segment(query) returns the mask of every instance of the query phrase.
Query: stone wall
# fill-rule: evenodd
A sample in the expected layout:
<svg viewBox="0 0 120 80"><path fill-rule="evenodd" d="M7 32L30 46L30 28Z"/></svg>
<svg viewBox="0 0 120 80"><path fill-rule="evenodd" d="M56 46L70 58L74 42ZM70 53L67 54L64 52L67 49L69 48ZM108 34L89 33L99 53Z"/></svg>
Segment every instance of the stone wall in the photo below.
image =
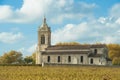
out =
<svg viewBox="0 0 120 80"><path fill-rule="evenodd" d="M42 63L42 59L41 56L42 56L40 51L36 51L36 64L41 64Z"/></svg>
<svg viewBox="0 0 120 80"><path fill-rule="evenodd" d="M101 65L101 62L100 57L90 57L89 60L89 64L92 65ZM91 59L93 59L93 63L91 63Z"/></svg>
<svg viewBox="0 0 120 80"><path fill-rule="evenodd" d="M100 57L89 57L89 64L92 65L106 65L106 63L107 63L105 59ZM91 59L93 59L93 64L91 64Z"/></svg>
<svg viewBox="0 0 120 80"><path fill-rule="evenodd" d="M105 48L91 48L92 53L94 53L94 50L97 49L97 54L103 54L105 51L104 52Z"/></svg>
<svg viewBox="0 0 120 80"><path fill-rule="evenodd" d="M60 54L56 54L44 55L46 54L42 55L42 59L44 63L49 63L62 64L88 64L88 55L86 54L66 54L62 53ZM68 61L68 56L71 56L71 62ZM48 62L48 56L50 56L50 62ZM60 56L60 62L58 62L58 56ZM83 62L81 62L81 56L83 56Z"/></svg>

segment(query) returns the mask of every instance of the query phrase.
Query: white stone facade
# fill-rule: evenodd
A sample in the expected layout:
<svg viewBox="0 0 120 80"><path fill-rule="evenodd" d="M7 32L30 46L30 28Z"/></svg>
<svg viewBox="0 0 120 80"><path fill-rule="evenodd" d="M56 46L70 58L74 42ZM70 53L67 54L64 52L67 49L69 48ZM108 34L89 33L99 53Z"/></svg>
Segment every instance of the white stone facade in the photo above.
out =
<svg viewBox="0 0 120 80"><path fill-rule="evenodd" d="M36 55L36 64L43 64L41 63L48 64L76 64L93 65L107 65L108 63L107 58L108 60L108 50L106 46L106 45L101 44L85 45L78 45L74 46L76 45L70 46L55 46L51 45L51 31L46 22L46 18L44 18L43 23L41 27L39 27L38 32L38 43Z"/></svg>

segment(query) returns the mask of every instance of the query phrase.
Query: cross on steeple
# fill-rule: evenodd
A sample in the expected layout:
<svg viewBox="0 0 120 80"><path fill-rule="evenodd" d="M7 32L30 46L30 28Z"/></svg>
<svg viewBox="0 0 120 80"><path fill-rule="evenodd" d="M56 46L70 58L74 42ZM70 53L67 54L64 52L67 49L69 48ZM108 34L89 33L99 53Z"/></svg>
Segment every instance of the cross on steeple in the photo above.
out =
<svg viewBox="0 0 120 80"><path fill-rule="evenodd" d="M43 23L46 24L46 17L44 15Z"/></svg>
<svg viewBox="0 0 120 80"><path fill-rule="evenodd" d="M48 25L47 24L46 17L44 15L43 19L42 24L39 28L39 30L45 30L50 31L50 29Z"/></svg>

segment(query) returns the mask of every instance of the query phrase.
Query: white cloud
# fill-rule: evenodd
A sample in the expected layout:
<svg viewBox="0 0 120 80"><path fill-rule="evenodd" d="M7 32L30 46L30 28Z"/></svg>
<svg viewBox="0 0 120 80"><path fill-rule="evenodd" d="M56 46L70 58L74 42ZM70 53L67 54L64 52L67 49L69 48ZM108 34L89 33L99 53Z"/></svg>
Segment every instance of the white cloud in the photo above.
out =
<svg viewBox="0 0 120 80"><path fill-rule="evenodd" d="M17 42L23 38L23 37L22 33L15 33L17 34L10 32L1 32L0 35L0 42L7 43L13 43Z"/></svg>
<svg viewBox="0 0 120 80"><path fill-rule="evenodd" d="M12 13L12 8L10 6L4 5L5 6L0 6L0 20L9 19L11 17Z"/></svg>
<svg viewBox="0 0 120 80"><path fill-rule="evenodd" d="M83 38L83 33L87 32L87 26L88 28L87 23L83 22L83 23L77 25L73 24L68 24L64 27L60 29L59 29L52 33L52 40L53 42L52 43L54 44L58 42L72 41L74 41L80 39L82 36Z"/></svg>
<svg viewBox="0 0 120 80"><path fill-rule="evenodd" d="M12 6L6 5L8 6L0 6L0 18L1 16L0 21L1 23L4 19L4 22L20 22L24 23L33 21L38 20L42 15L43 17L43 15L47 10L49 5L50 7L51 3L53 0L23 0L23 4L21 8L19 9L14 10L10 7Z"/></svg>
<svg viewBox="0 0 120 80"><path fill-rule="evenodd" d="M119 36L106 36L102 39L104 40L100 42L105 43L115 43L119 41L120 39L120 38L116 38Z"/></svg>
<svg viewBox="0 0 120 80"><path fill-rule="evenodd" d="M28 54L29 53L31 53L35 52L37 45L38 44L35 44L31 46L27 49Z"/></svg>
<svg viewBox="0 0 120 80"><path fill-rule="evenodd" d="M74 4L74 0L55 0L57 1L53 0L23 0L23 4L21 8L19 9L14 10L10 7L12 6L1 6L0 9L1 13L0 11L0 22L18 22L16 23L20 22L23 23L36 21L37 20L43 16L45 13L47 16L51 16L49 17L51 21L51 22L56 23L58 20L58 22L62 22L65 18L66 19L72 18L70 19L81 17L81 15L85 15L83 17L88 13L90 12L91 14L92 9L95 8L96 5L94 4L89 4L82 2L77 3L77 6L75 2ZM77 17L75 16L74 18L74 15L77 15ZM81 7L78 7L79 6Z"/></svg>
<svg viewBox="0 0 120 80"><path fill-rule="evenodd" d="M46 11L49 5L50 6L52 2L52 0L24 0L24 2L22 6L18 11L17 9L17 14L18 14L21 16L18 18L22 18L20 20L22 21L24 19L29 22L30 21L38 20L42 15L43 17L43 15Z"/></svg>
<svg viewBox="0 0 120 80"><path fill-rule="evenodd" d="M53 16L50 20L52 21L50 22L57 24L55 23L60 24L63 22L63 21L67 19L68 20L80 20L85 18L89 18L87 17L91 18L93 14L93 12L92 12L96 7L97 5L93 3L94 4L88 4L83 2L75 3L74 2L68 3L66 0L66 5L63 7L57 6L56 9L55 7L51 13L56 12L51 16Z"/></svg>
<svg viewBox="0 0 120 80"><path fill-rule="evenodd" d="M106 18L102 17L101 16L98 20L99 22L103 24L106 23Z"/></svg>
<svg viewBox="0 0 120 80"><path fill-rule="evenodd" d="M105 43L120 43L120 38L119 31L120 29L119 24L116 23L116 19L114 19L114 20L108 17L104 18L106 17L99 17L101 18L91 20L91 21L82 22L79 24L68 24L64 26L64 27L53 32L52 35L53 36L52 39L52 43L54 44L60 42L74 41L78 41L82 43L94 43L98 42Z"/></svg>
<svg viewBox="0 0 120 80"><path fill-rule="evenodd" d="M116 23L120 24L120 16L116 21Z"/></svg>
<svg viewBox="0 0 120 80"><path fill-rule="evenodd" d="M36 51L37 44L34 44L27 47L28 46L23 46L20 48L16 50L20 52L23 54L23 57L32 55L32 53Z"/></svg>
<svg viewBox="0 0 120 80"><path fill-rule="evenodd" d="M94 4L90 4L82 2L75 3L74 0L36 0L23 0L23 4L21 8L16 10L11 10L13 9L9 6L1 6L0 9L1 13L0 11L0 21L19 22L29 22L37 20L45 13L47 13L47 17L48 15L52 23L61 23L65 20L69 20L69 19L73 20L73 22L83 19L89 19L88 21L82 22L78 24L73 24L69 23L67 24L63 27L59 29L58 29L52 33L53 37L52 38L53 42L51 43L55 43L61 41L75 41L77 40L89 42L93 42L97 41L104 42L119 42L116 40L119 40L119 35L116 34L117 30L120 30L119 26L120 22L120 4L115 4L110 10L109 16L104 17L102 16L97 19L91 17L94 17L92 13L93 13L94 7L95 9L97 5L93 3ZM28 51L32 52L33 47ZM111 36L115 36L116 37L111 37ZM110 41L107 40L111 39L110 40ZM6 40L5 42L7 42ZM9 13L11 14L8 14ZM115 39L112 39L113 38Z"/></svg>
<svg viewBox="0 0 120 80"><path fill-rule="evenodd" d="M24 47L17 50L18 51L22 53L26 52L25 51L25 48Z"/></svg>
<svg viewBox="0 0 120 80"><path fill-rule="evenodd" d="M120 17L120 3L117 3L119 4L115 4L111 9L110 12L110 16L113 17L117 18Z"/></svg>
<svg viewBox="0 0 120 80"><path fill-rule="evenodd" d="M118 30L117 33L120 34L120 30Z"/></svg>

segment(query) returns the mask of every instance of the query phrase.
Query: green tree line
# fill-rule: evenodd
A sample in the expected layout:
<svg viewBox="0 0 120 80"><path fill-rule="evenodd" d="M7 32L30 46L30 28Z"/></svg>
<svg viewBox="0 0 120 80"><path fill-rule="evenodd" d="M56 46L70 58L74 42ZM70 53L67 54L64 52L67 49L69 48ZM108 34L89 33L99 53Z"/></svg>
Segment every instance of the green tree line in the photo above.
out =
<svg viewBox="0 0 120 80"><path fill-rule="evenodd" d="M109 53L108 54L110 59L112 60L112 64L116 65L120 65L120 44L108 44L107 47L108 45Z"/></svg>
<svg viewBox="0 0 120 80"><path fill-rule="evenodd" d="M10 51L5 53L1 56L0 57L0 64L35 64L35 52L30 56L23 57L22 53L14 50L12 50Z"/></svg>

